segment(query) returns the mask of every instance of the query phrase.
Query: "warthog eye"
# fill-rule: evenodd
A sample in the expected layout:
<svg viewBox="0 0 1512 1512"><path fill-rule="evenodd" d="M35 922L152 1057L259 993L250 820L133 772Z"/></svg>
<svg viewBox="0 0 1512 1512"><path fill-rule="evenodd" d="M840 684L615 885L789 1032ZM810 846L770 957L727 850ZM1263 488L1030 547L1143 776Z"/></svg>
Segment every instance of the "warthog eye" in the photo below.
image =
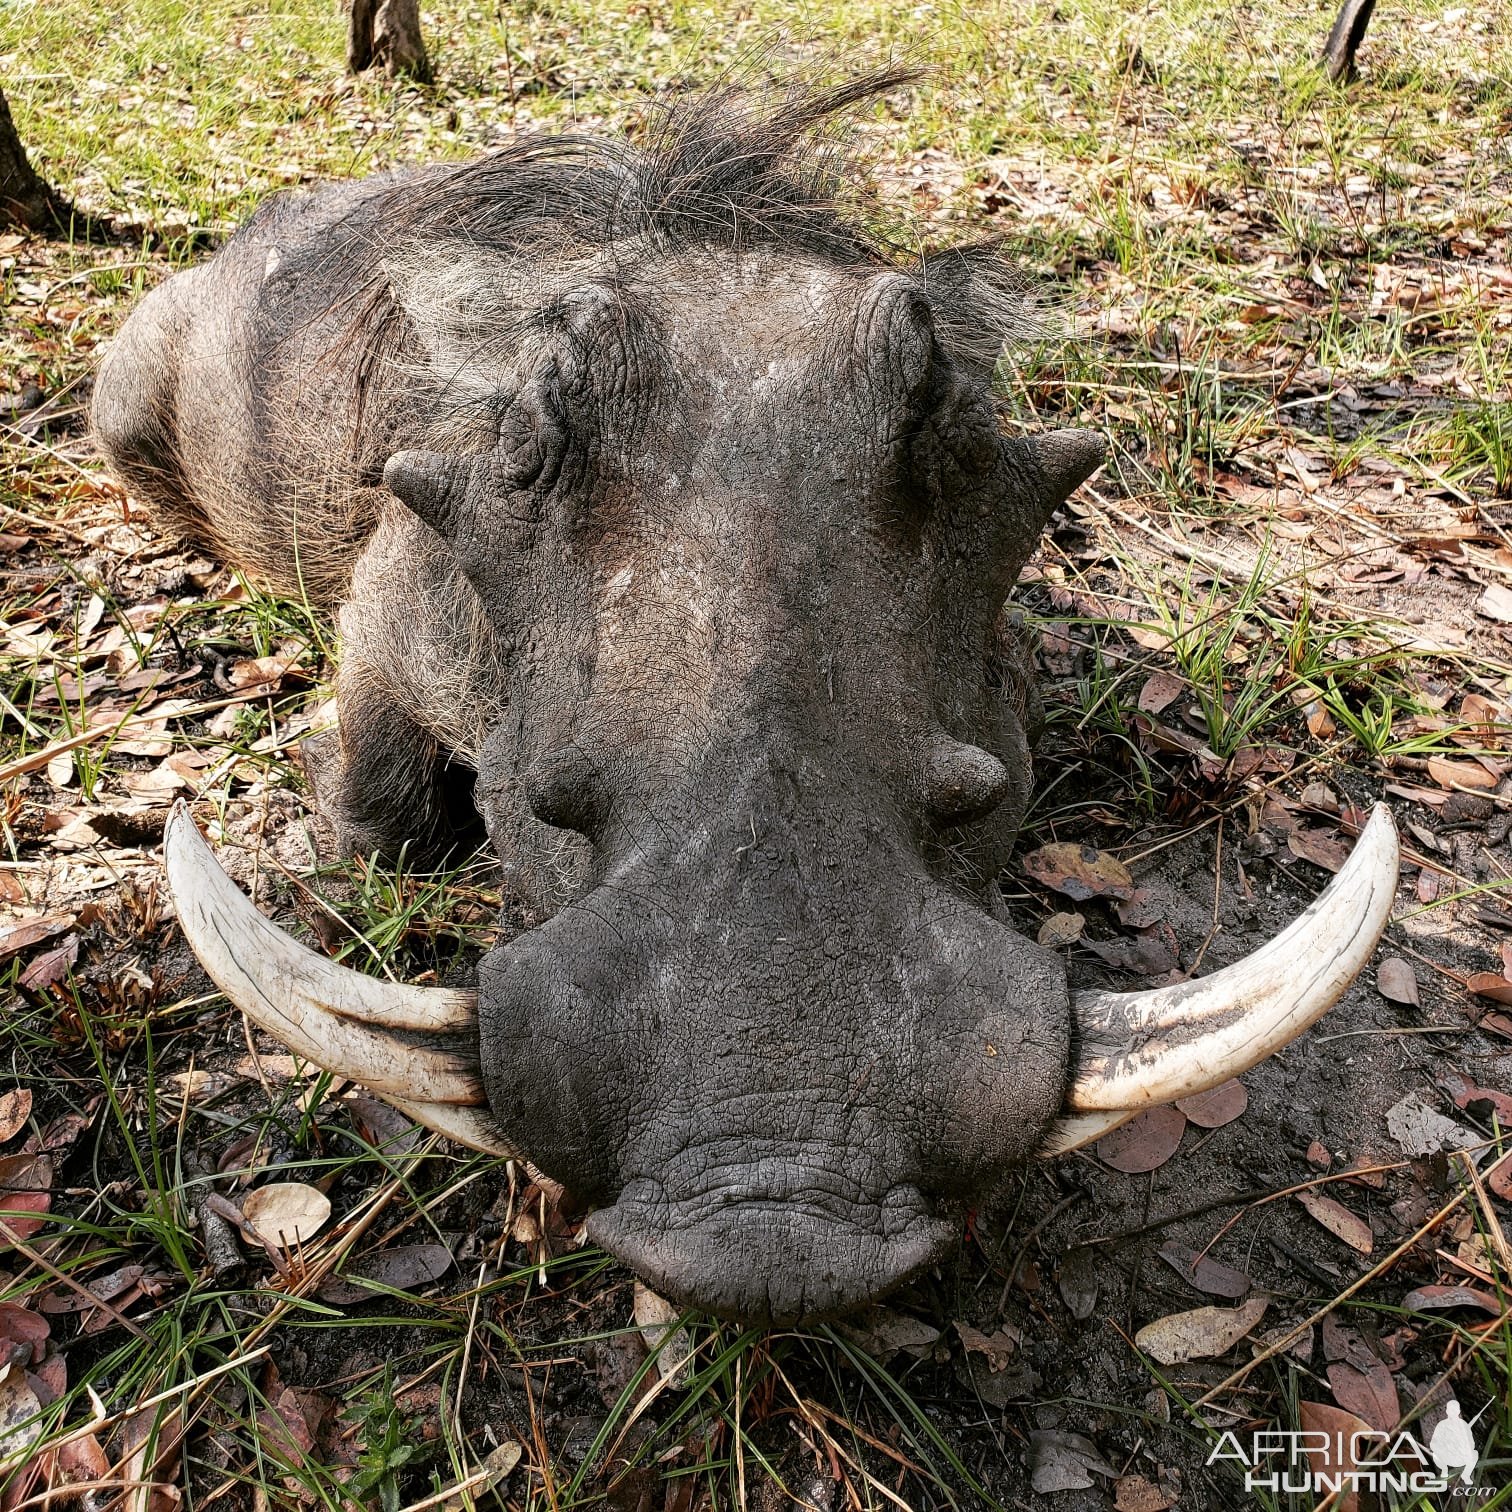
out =
<svg viewBox="0 0 1512 1512"><path fill-rule="evenodd" d="M560 415L553 368L551 372L529 383L508 401L499 418L498 459L505 481L515 488L551 487L559 472L569 439Z"/></svg>

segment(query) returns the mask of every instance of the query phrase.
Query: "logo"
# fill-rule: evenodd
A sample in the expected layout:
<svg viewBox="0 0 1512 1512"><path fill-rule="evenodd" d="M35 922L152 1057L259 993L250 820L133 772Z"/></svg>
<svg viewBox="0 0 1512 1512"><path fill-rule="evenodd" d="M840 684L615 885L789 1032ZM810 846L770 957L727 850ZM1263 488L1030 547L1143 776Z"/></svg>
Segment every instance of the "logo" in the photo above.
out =
<svg viewBox="0 0 1512 1512"><path fill-rule="evenodd" d="M1364 1428L1349 1433L1320 1430L1256 1430L1246 1451L1233 1430L1224 1432L1208 1456L1208 1465L1229 1462L1243 1467L1246 1490L1335 1496L1351 1492L1438 1494L1475 1499L1491 1495L1491 1487L1476 1487L1475 1479L1480 1457L1473 1430L1482 1413L1466 1422L1456 1399L1446 1403L1446 1416L1434 1429L1425 1446L1408 1430L1390 1433Z"/></svg>
<svg viewBox="0 0 1512 1512"><path fill-rule="evenodd" d="M1434 1430L1429 1441L1428 1450L1441 1475L1449 1479L1457 1470L1459 1481L1467 1486L1472 1483L1479 1457L1473 1434L1473 1422L1467 1423L1462 1419L1460 1406L1457 1400L1451 1399L1446 1406L1446 1416Z"/></svg>

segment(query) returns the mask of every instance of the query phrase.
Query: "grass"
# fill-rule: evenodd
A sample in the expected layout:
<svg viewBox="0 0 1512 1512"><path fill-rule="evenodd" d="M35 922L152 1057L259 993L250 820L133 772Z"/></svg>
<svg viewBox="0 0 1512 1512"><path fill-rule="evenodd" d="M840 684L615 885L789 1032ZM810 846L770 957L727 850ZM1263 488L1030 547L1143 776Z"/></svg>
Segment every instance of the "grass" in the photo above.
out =
<svg viewBox="0 0 1512 1512"><path fill-rule="evenodd" d="M866 0L604 7L564 0L427 12L437 85L426 90L342 75L340 18L318 0L276 0L253 11L225 0L27 0L0 10L0 78L35 163L88 210L120 217L135 238L118 246L0 246L0 369L66 407L131 302L282 187L472 153L531 126L636 127L642 91L712 79L744 57L764 66L902 53L934 71L863 124L882 193L922 238L1003 232L1053 291L1074 336L1005 370L1005 397L1018 424L1092 423L1112 438L1112 464L1058 521L1024 596L1045 637L1050 726L1033 828L1078 835L1199 825L1278 787L1249 764L1257 750L1361 792L1421 775L1429 758L1498 757L1506 728L1463 709L1467 690L1506 710L1512 667L1471 606L1512 545L1512 344L1505 293L1512 59L1498 14L1435 0L1376 21L1353 89L1329 87L1315 66L1329 7L1180 0L1137 9L1095 0L907 8ZM0 962L0 991L25 1004L0 1030L3 1054L50 1120L78 1116L56 1218L9 1265L0 1300L25 1306L140 1265L154 1288L90 1333L70 1314L48 1314L69 1366L65 1390L42 1410L43 1446L109 1414L103 1444L138 1403L153 1401L167 1478L191 1488L190 1504L330 1507L436 1505L460 1482L480 1507L754 1507L762 1483L852 1508L1005 1506L1027 1498L1022 1441L1047 1410L1093 1421L1132 1465L1148 1439L1200 1469L1213 1424L1169 1381L1174 1417L1063 1392L1054 1374L1007 1412L963 1387L950 1319L985 1320L968 1280L930 1282L941 1337L925 1359L880 1362L836 1327L768 1336L688 1316L688 1383L664 1387L655 1353L636 1360L627 1279L591 1249L552 1251L514 1236L524 1172L365 1125L322 1077L235 1074L243 1033L220 1000L179 991L146 857L85 926L112 968L23 989L24 952ZM29 435L0 431L0 528L43 544L0 583L0 765L45 753L101 716L161 709L158 686L114 696L120 679L296 653L286 677L229 708L203 679L160 734L175 753L203 757L191 788L232 820L285 823L298 808L294 747L320 721L334 641L323 619L154 541L96 470L66 418ZM444 980L489 940L500 895L486 865L465 857L442 873L313 862L258 860L278 902L313 921L350 964L412 980ZM51 818L115 805L151 764L132 725L0 788L6 877L23 887L89 853L48 850ZM341 1218L303 1250L224 1282L206 1265L202 1201L276 1177L322 1185ZM1510 1443L1507 1274L1496 1268L1497 1327L1411 1315L1374 1293L1348 1309L1420 1330L1419 1356L1454 1363L1457 1389L1498 1404L1500 1444ZM337 1306L318 1296L326 1272L421 1238L454 1248L458 1266L438 1283ZM1294 1424L1298 1400L1328 1397L1318 1374L1286 1355L1250 1380L1246 1409ZM1469 524L1479 532L1441 580L1427 537ZM1064 1327L1050 1291L1010 1299L1030 1331ZM1165 713L1139 707L1153 673L1180 684ZM1403 579L1378 585L1346 574L1379 561ZM319 1402L291 1397L284 1377L322 1382ZM489 1487L513 1430L520 1467ZM1195 1494L1238 1497L1231 1478Z"/></svg>

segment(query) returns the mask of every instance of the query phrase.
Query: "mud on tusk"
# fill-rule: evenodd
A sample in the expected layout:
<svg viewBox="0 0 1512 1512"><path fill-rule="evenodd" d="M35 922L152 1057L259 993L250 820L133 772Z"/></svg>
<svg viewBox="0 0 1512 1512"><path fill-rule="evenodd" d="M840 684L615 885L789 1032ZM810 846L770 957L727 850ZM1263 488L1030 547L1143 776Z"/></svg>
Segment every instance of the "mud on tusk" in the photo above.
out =
<svg viewBox="0 0 1512 1512"><path fill-rule="evenodd" d="M398 985L370 978L301 946L262 915L219 866L182 800L173 807L165 830L164 853L169 886L186 940L209 975L232 1003L303 1058L407 1106L419 1118L422 1105L441 1105L435 1112L453 1126L439 1130L472 1145L489 1128L478 1062L475 996L469 992Z"/></svg>
<svg viewBox="0 0 1512 1512"><path fill-rule="evenodd" d="M1041 1154L1059 1154L1100 1137L1141 1109L1206 1091L1243 1072L1287 1044L1333 1006L1368 961L1389 918L1398 878L1399 848L1395 827L1386 806L1377 804L1345 866L1309 909L1274 939L1244 959L1211 975L1168 987L1135 993L1083 992L1073 998L1075 1064L1064 1117L1052 1127Z"/></svg>

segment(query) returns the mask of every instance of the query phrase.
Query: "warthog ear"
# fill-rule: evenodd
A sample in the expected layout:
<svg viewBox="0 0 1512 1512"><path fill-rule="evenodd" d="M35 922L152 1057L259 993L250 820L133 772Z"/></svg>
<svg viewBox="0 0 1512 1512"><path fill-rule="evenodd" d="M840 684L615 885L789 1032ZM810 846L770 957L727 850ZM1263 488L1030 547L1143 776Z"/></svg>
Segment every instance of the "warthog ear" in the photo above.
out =
<svg viewBox="0 0 1512 1512"><path fill-rule="evenodd" d="M393 454L385 465L383 479L385 486L421 519L447 539L454 537L470 471L467 459L424 450L407 450Z"/></svg>

